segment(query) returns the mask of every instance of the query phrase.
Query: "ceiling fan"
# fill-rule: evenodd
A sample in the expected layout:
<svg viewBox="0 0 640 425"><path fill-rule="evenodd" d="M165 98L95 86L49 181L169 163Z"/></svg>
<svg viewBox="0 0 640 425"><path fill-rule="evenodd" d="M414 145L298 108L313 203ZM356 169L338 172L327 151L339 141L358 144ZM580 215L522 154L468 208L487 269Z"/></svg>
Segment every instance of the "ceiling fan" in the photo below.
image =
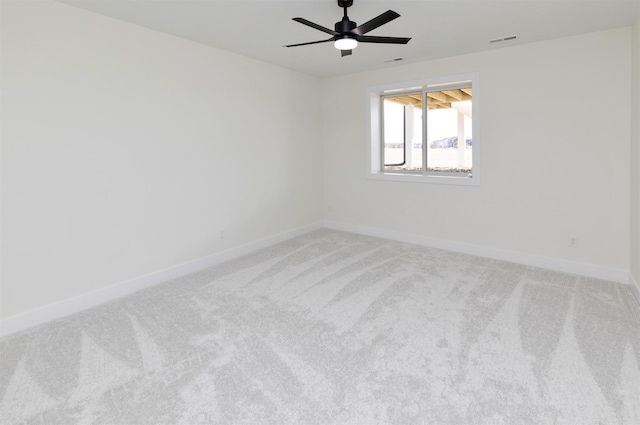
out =
<svg viewBox="0 0 640 425"><path fill-rule="evenodd" d="M333 41L336 48L340 50L342 57L352 54L352 50L357 47L358 42L365 43L378 43L407 44L411 38L391 37L371 36L363 35L399 17L399 14L391 10L387 11L365 23L359 26L347 16L347 8L353 5L353 0L337 0L338 6L344 9L344 15L341 21L337 22L334 30L319 25L300 17L293 18L293 20L313 28L332 35L329 39L304 43L295 44L284 46L287 47L294 47L329 42Z"/></svg>

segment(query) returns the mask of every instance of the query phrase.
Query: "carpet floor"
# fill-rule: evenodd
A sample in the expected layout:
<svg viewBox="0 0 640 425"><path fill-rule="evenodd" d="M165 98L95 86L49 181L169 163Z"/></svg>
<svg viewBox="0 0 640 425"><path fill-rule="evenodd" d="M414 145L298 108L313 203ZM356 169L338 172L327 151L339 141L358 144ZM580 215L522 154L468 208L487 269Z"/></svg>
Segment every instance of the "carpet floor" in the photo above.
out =
<svg viewBox="0 0 640 425"><path fill-rule="evenodd" d="M154 287L66 318L0 339L0 424L300 424L640 424L640 308L630 286L418 246L329 230L319 230L237 259Z"/></svg>

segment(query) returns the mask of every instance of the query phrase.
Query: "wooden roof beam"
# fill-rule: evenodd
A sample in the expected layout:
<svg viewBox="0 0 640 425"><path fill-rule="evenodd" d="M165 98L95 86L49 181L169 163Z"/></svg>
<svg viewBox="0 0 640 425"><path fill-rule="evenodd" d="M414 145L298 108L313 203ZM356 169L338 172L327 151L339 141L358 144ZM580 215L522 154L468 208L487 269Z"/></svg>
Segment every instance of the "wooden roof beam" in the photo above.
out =
<svg viewBox="0 0 640 425"><path fill-rule="evenodd" d="M442 92L449 96L454 98L458 101L461 101L463 96L463 94L461 90L445 90Z"/></svg>
<svg viewBox="0 0 640 425"><path fill-rule="evenodd" d="M438 100L443 102L447 102L448 100L446 94L445 94L442 92L427 92L426 94L428 98L430 98Z"/></svg>
<svg viewBox="0 0 640 425"><path fill-rule="evenodd" d="M421 94L410 94L406 96L408 97L415 100L418 103L416 104L421 104L422 102L422 98Z"/></svg>
<svg viewBox="0 0 640 425"><path fill-rule="evenodd" d="M435 109L450 108L451 104L449 102L445 102L429 97L427 97L427 105L428 109Z"/></svg>
<svg viewBox="0 0 640 425"><path fill-rule="evenodd" d="M418 95L405 95L385 98L388 100L401 104L406 105L412 105L414 106L421 107L422 102L421 97L418 93Z"/></svg>
<svg viewBox="0 0 640 425"><path fill-rule="evenodd" d="M459 90L448 90L442 91L446 94L454 98L458 101L465 101L472 100L472 96L469 94L465 93L462 89L457 89Z"/></svg>
<svg viewBox="0 0 640 425"><path fill-rule="evenodd" d="M448 103L453 102L455 102L461 100L457 98L449 95L444 91L440 91L436 92L427 92L427 97L430 97L440 101Z"/></svg>

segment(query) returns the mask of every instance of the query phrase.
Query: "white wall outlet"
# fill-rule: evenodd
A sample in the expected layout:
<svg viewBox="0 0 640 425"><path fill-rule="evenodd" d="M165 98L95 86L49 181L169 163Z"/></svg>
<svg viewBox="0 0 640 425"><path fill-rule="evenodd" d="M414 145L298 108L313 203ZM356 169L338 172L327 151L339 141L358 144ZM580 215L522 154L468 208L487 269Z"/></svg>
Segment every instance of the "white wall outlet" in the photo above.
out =
<svg viewBox="0 0 640 425"><path fill-rule="evenodd" d="M570 234L569 239L569 246L574 248L578 247L578 237L576 236L571 236Z"/></svg>
<svg viewBox="0 0 640 425"><path fill-rule="evenodd" d="M224 229L220 229L219 233L219 237L220 239L224 239L225 237L225 231Z"/></svg>

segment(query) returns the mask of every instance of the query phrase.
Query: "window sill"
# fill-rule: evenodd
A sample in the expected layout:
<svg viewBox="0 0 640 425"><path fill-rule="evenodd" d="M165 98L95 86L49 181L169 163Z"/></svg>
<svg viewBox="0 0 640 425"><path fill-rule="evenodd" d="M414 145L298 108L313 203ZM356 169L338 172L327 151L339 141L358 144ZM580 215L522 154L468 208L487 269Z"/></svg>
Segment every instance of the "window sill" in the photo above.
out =
<svg viewBox="0 0 640 425"><path fill-rule="evenodd" d="M367 179L374 180L410 182L418 183L439 184L470 186L480 186L479 178L475 177L445 176L437 176L425 174L392 172L381 172L375 173L367 173Z"/></svg>

